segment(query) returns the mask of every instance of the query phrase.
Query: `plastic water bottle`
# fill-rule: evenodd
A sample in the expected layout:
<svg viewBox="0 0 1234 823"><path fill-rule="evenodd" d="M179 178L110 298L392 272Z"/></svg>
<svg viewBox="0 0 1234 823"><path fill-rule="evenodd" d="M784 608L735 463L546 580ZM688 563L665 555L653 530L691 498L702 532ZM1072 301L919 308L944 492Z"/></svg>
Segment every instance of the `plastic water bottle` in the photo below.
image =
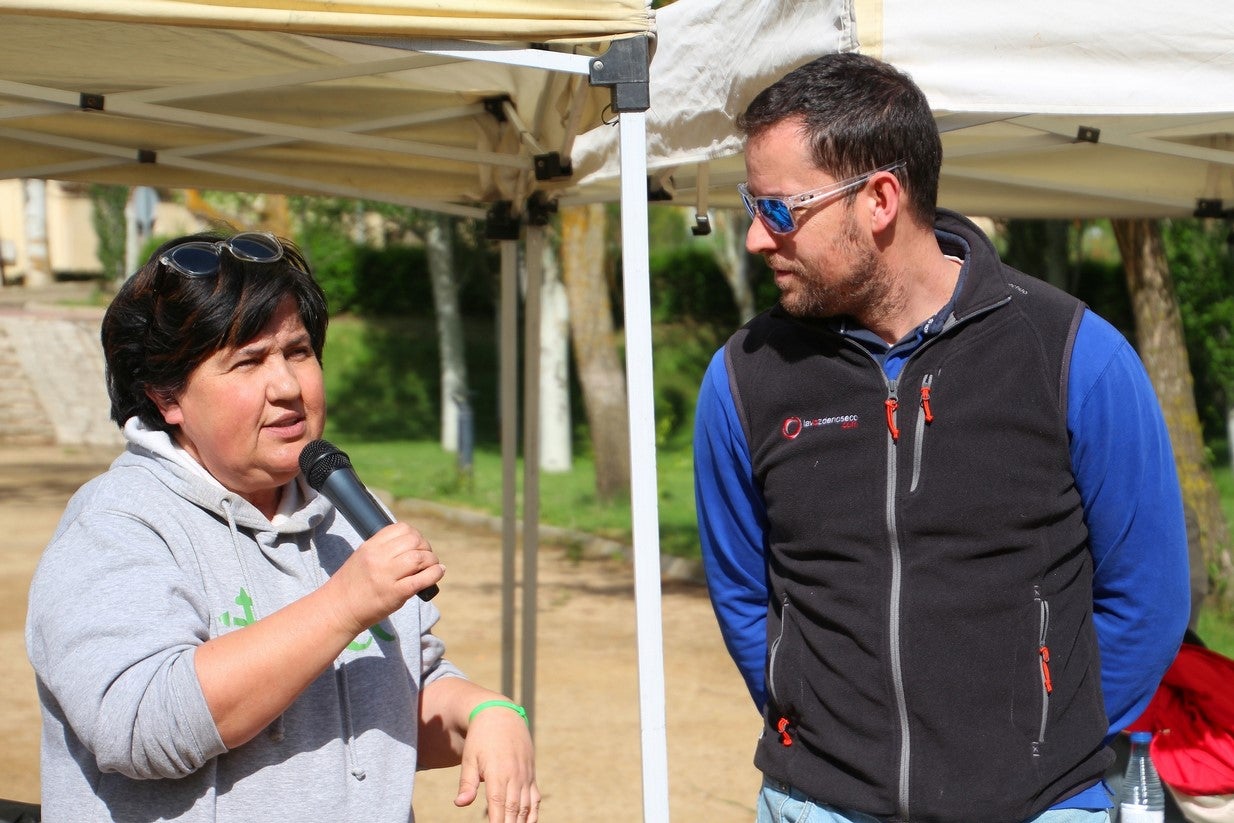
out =
<svg viewBox="0 0 1234 823"><path fill-rule="evenodd" d="M1131 737L1131 752L1119 796L1119 823L1163 823L1165 815L1164 788L1150 757L1149 746L1152 739L1152 732L1132 732Z"/></svg>

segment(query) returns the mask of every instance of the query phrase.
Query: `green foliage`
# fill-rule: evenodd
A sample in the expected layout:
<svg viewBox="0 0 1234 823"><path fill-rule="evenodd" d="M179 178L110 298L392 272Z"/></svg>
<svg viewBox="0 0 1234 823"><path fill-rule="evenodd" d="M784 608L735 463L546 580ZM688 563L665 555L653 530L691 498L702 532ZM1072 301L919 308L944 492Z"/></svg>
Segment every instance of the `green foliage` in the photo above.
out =
<svg viewBox="0 0 1234 823"><path fill-rule="evenodd" d="M649 262L651 276L652 316L655 322L673 322L685 318L703 321L726 320L732 324L736 315L736 308L731 291L710 248L699 243L651 251Z"/></svg>
<svg viewBox="0 0 1234 823"><path fill-rule="evenodd" d="M344 235L331 226L318 222L311 222L302 227L297 238L297 242L309 263L315 277L326 294L332 316L355 309L359 288L353 275L356 265L356 246Z"/></svg>
<svg viewBox="0 0 1234 823"><path fill-rule="evenodd" d="M1188 219L1163 221L1163 232L1168 261L1178 299L1205 442L1224 459L1228 452L1226 445L1227 410L1234 406L1234 342L1230 339L1234 324L1234 263L1226 245L1227 225L1218 222Z"/></svg>
<svg viewBox="0 0 1234 823"><path fill-rule="evenodd" d="M427 376L436 372L437 354L431 323L418 334L408 334L408 328L381 322L360 323L337 317L330 322L324 359L328 405L329 432L359 438L436 439L437 408L433 398L436 381Z"/></svg>
<svg viewBox="0 0 1234 823"><path fill-rule="evenodd" d="M425 251L422 246L391 245L384 248L357 247L354 252L355 267L353 273L355 293L353 305L348 309L364 316L381 317L432 316L433 298Z"/></svg>
<svg viewBox="0 0 1234 823"><path fill-rule="evenodd" d="M715 324L704 324L688 320L675 324L660 324L653 328L655 405L657 428L657 446L662 447L670 443L689 445L693 431L694 410L699 386L708 363L731 329Z"/></svg>
<svg viewBox="0 0 1234 823"><path fill-rule="evenodd" d="M432 311L433 299L426 255L421 239L429 221L440 218L418 210L385 204L327 198L302 198L293 200L299 216L297 238L328 298L332 314L351 313L368 317L423 316ZM491 314L495 309L498 257L495 247L483 239L482 227L474 221L454 220L454 258L461 312L468 314ZM370 242L353 240L353 232L367 212L381 216L381 236Z"/></svg>
<svg viewBox="0 0 1234 823"><path fill-rule="evenodd" d="M92 205L92 223L97 239L97 256L103 267L103 276L105 281L118 281L126 277L126 225L125 208L129 195L129 188L124 186L95 184L90 186L89 194Z"/></svg>
<svg viewBox="0 0 1234 823"><path fill-rule="evenodd" d="M438 438L440 418L439 346L433 317L365 318L344 315L331 318L323 362L328 403L328 431L357 440ZM497 353L491 320L466 320L465 327L466 356L474 394L472 399L477 443L497 443Z"/></svg>

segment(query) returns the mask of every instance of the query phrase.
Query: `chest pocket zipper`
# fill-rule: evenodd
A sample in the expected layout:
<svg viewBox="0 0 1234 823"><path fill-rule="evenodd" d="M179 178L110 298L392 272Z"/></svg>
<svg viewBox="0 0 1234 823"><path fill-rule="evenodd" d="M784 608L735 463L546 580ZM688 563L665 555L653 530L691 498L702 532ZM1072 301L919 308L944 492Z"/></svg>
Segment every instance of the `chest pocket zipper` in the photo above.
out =
<svg viewBox="0 0 1234 823"><path fill-rule="evenodd" d="M923 378L920 390L920 413L917 417L914 436L914 444L913 465L910 492L914 492L918 488L922 461L923 442L927 425L932 423L934 419L931 396L934 374L926 374Z"/></svg>

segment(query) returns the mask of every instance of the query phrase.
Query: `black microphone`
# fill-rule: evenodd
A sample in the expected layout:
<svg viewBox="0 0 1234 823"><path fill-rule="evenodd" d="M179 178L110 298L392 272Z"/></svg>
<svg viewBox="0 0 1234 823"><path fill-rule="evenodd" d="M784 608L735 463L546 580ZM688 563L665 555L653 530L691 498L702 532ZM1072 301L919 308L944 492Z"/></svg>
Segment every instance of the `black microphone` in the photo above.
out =
<svg viewBox="0 0 1234 823"><path fill-rule="evenodd" d="M299 466L309 485L330 500L347 521L367 540L383 528L394 523L357 477L346 453L323 438L306 444L299 458ZM425 601L430 600L440 592L438 586L434 584L418 592L418 596Z"/></svg>

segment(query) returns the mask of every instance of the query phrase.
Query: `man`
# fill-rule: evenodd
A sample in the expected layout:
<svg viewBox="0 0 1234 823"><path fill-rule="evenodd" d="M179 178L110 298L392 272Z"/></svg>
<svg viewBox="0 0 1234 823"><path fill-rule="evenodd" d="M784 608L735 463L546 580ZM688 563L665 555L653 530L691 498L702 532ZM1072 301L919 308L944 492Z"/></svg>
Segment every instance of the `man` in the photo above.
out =
<svg viewBox="0 0 1234 823"><path fill-rule="evenodd" d="M744 200L753 217L746 248L765 257L780 291L780 302L738 331L713 358L700 390L695 441L697 505L711 598L726 642L766 722L754 759L765 778L757 820L912 821L991 823L1105 821L1110 800L1100 778L1112 757L1104 742L1141 713L1178 648L1188 617L1188 571L1181 499L1167 432L1144 368L1122 336L1072 297L1002 264L989 240L969 220L935 206L942 147L928 103L911 79L885 63L853 53L820 57L764 90L737 121L747 138Z"/></svg>

